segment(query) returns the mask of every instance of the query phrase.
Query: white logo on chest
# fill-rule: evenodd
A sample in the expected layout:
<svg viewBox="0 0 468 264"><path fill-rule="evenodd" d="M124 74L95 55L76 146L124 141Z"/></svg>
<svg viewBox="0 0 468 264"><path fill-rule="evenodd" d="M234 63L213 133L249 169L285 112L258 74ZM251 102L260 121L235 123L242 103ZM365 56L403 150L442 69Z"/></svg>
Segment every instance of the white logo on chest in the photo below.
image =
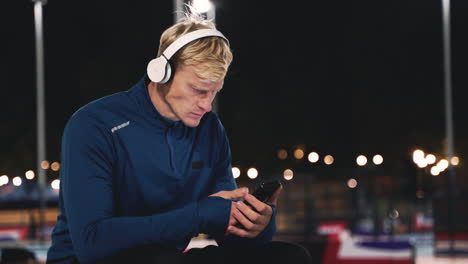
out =
<svg viewBox="0 0 468 264"><path fill-rule="evenodd" d="M118 130L127 126L130 124L130 121L128 121L112 128L111 131L113 133Z"/></svg>

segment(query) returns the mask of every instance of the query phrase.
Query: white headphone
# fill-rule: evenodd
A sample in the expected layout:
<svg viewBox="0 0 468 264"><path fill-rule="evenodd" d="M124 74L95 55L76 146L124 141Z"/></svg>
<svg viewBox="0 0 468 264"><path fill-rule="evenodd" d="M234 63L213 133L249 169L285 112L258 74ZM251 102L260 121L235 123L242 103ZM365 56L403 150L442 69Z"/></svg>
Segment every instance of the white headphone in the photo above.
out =
<svg viewBox="0 0 468 264"><path fill-rule="evenodd" d="M160 56L152 60L148 64L147 69L147 73L151 81L158 83L166 83L170 79L172 71L169 61L174 54L180 49L189 43L193 41L201 38L215 36L224 39L229 46L229 40L220 32L214 29L201 29L186 34L182 36L175 40L172 44L168 46Z"/></svg>

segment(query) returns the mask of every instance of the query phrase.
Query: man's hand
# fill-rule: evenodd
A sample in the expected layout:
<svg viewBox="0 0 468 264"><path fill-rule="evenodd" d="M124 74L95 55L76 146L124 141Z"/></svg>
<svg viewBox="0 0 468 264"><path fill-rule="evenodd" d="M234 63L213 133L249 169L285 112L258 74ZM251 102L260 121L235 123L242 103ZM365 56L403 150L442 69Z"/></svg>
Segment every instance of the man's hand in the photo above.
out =
<svg viewBox="0 0 468 264"><path fill-rule="evenodd" d="M221 191L217 193L210 195L211 196L216 196L221 197L228 200L245 199L245 197L248 193L248 188L246 187L242 187L244 188L239 188L232 191ZM233 213L237 210L234 202L232 202L231 206L230 217L228 227L230 226L234 226L239 225L237 221L234 217ZM228 232L226 232L225 235L228 235Z"/></svg>
<svg viewBox="0 0 468 264"><path fill-rule="evenodd" d="M273 211L269 204L276 206L278 198L282 190L282 186L280 186L265 204L250 194L246 194L244 199L253 207L247 206L243 201L235 202L231 208L231 218L234 218L233 225L229 224L226 234L233 234L241 237L254 238L263 231L270 222ZM237 222L241 224L243 228L236 226Z"/></svg>
<svg viewBox="0 0 468 264"><path fill-rule="evenodd" d="M239 188L232 191L221 191L211 195L209 196L216 196L221 197L225 199L230 200L240 199L244 198L247 193L248 195L248 188L246 187L241 187L243 188Z"/></svg>

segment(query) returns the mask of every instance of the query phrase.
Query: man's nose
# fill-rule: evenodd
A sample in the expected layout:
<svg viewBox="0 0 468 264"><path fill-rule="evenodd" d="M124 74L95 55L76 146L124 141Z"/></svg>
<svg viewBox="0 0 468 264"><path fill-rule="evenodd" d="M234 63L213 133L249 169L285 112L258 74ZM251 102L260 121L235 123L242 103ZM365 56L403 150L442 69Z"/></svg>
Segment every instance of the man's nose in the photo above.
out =
<svg viewBox="0 0 468 264"><path fill-rule="evenodd" d="M200 100L198 105L204 112L208 112L212 110L212 102L214 98L214 96L206 96Z"/></svg>

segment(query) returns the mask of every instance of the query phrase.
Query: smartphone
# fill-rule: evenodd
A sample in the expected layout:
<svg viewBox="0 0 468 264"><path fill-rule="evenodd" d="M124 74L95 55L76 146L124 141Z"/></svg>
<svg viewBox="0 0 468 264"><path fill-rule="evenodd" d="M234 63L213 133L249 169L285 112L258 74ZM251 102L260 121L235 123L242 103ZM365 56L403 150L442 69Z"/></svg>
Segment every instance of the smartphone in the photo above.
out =
<svg viewBox="0 0 468 264"><path fill-rule="evenodd" d="M281 182L278 180L273 180L275 181L264 182L258 187L257 188L252 195L254 196L260 201L265 203L281 185ZM250 205L247 201L244 201L245 204Z"/></svg>

